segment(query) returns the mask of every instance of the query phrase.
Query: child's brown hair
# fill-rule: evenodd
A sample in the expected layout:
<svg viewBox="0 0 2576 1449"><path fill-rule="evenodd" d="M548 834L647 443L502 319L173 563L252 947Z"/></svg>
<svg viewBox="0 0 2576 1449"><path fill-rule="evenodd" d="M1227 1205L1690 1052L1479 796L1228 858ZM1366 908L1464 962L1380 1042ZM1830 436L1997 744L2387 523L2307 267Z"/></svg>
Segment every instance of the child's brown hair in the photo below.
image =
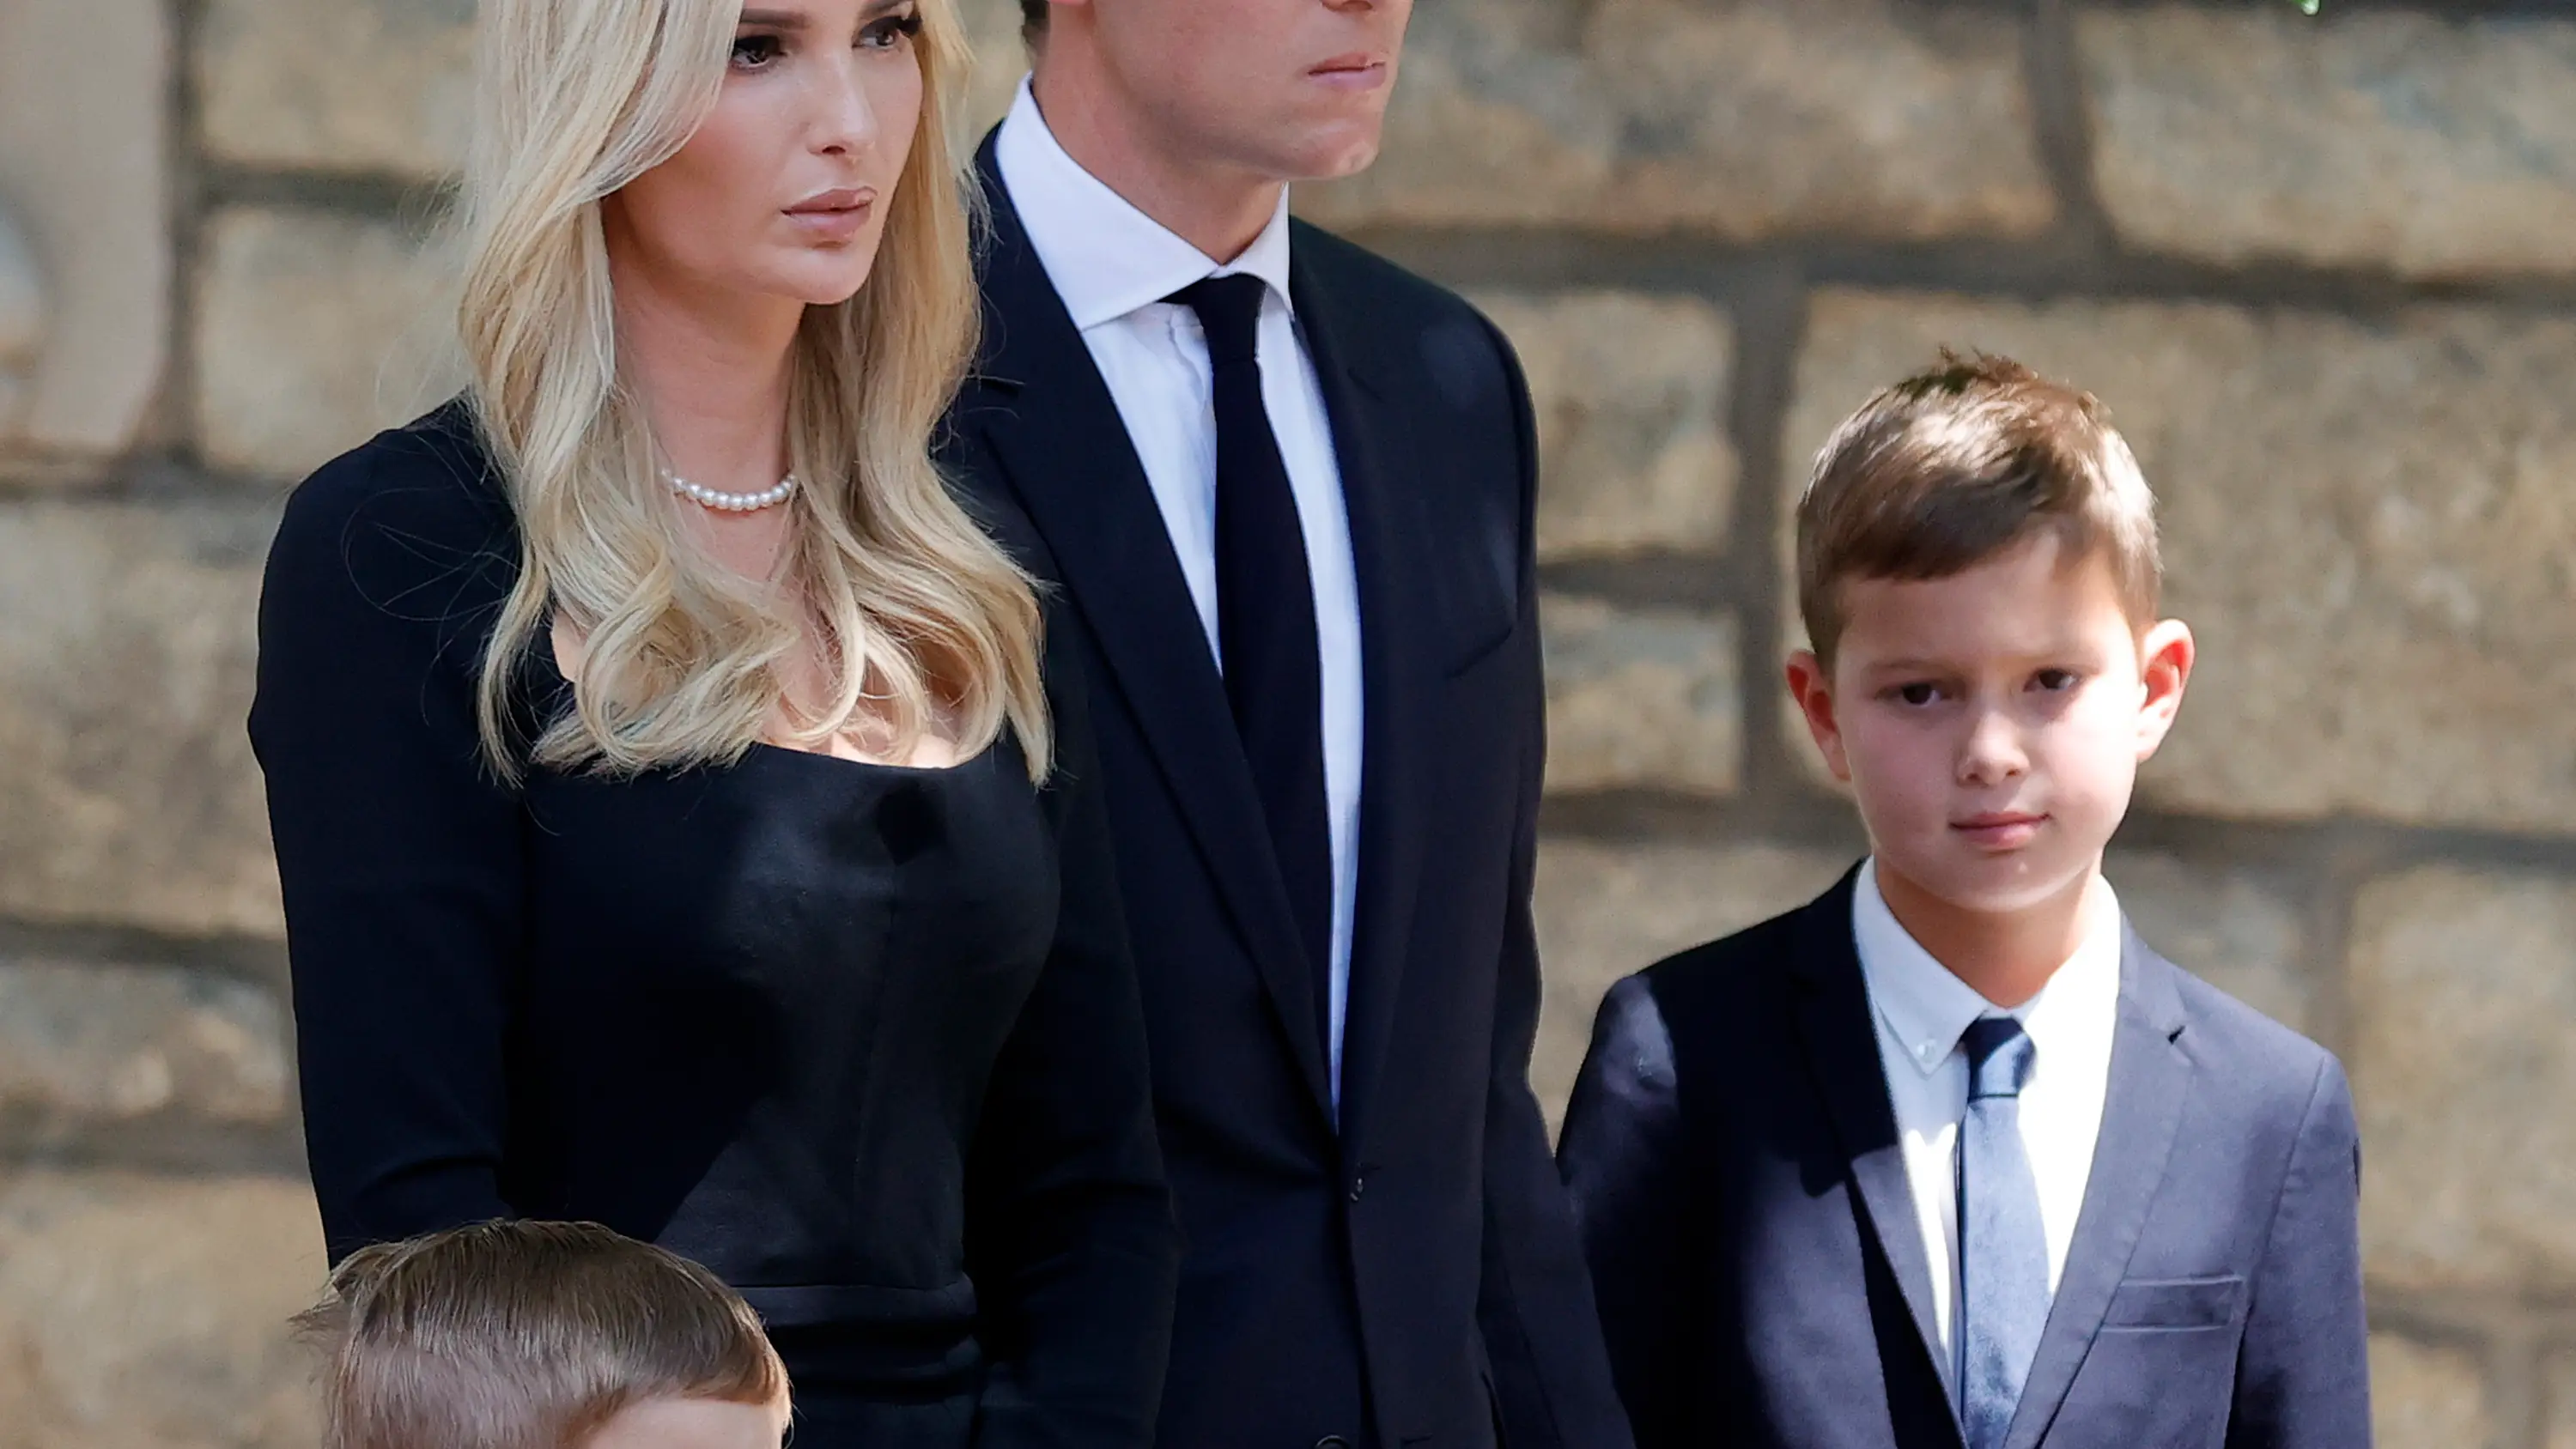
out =
<svg viewBox="0 0 2576 1449"><path fill-rule="evenodd" d="M298 1327L323 1350L324 1449L573 1449L626 1406L661 1398L693 1398L786 1408L788 1376L750 1307L705 1268L594 1224L497 1221L358 1250L334 1271L325 1301L298 1318Z"/></svg>
<svg viewBox="0 0 2576 1449"><path fill-rule="evenodd" d="M2162 577L2153 499L2131 452L2092 395L2055 383L2010 358L1979 353L1964 358L1944 348L1938 365L1878 393L1840 425L1821 451L1795 517L1798 604L1816 656L1829 669L1843 624L1838 586L1853 578L1921 580L1952 576L2002 554L2043 528L2055 530L2069 559L2099 554L2111 564L2125 608L2141 629L2156 616Z"/></svg>

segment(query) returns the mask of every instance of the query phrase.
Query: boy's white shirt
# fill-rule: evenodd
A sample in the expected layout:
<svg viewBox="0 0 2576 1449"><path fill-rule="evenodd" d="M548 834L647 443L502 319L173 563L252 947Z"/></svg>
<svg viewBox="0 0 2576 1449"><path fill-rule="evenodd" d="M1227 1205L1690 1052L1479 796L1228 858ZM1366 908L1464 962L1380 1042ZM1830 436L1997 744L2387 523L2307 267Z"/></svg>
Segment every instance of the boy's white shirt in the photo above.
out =
<svg viewBox="0 0 2576 1449"><path fill-rule="evenodd" d="M2079 947L2036 997L2009 1013L1993 1005L1927 953L1894 917L1877 885L1874 858L1861 866L1854 889L1852 926L1928 1266L1942 1363L1956 1383L1956 1306L1959 1294L1956 1147L1970 1080L1960 1040L1969 1024L1987 1014L2019 1019L2035 1047L2032 1073L2020 1097L2019 1125L2040 1198L2052 1296L2063 1272L2090 1175L2105 1103L2118 1008L2124 919L2109 883L2096 876Z"/></svg>

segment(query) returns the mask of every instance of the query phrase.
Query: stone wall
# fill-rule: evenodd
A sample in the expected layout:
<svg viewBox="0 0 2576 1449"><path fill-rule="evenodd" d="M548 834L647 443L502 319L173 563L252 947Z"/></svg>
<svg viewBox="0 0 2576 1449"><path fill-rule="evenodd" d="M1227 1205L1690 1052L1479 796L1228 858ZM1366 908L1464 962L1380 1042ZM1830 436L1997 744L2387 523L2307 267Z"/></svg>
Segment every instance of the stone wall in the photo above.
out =
<svg viewBox="0 0 2576 1449"><path fill-rule="evenodd" d="M2151 939L2341 1053L2353 1071L2370 1167L2364 1210L2384 1444L2393 1449L2576 1449L2576 415L2576 24L2526 4L2237 3L1932 0L1422 0L1385 162L1301 206L1479 299L1526 351L1550 461L1543 507L1555 743L1540 894L1551 994L1535 1079L1554 1109L1607 983L1663 953L1802 901L1856 855L1859 834L1779 702L1785 504L1831 419L1944 342L2009 350L2107 397L2165 500L2172 607L2200 631L2203 676L2116 852L2112 875ZM464 137L471 0L0 0L0 1449L296 1449L312 1439L302 1375L280 1325L319 1277L319 1237L300 1181L277 893L244 737L257 567L285 484L435 392L441 263L426 241ZM995 112L1012 79L1010 0L968 0L991 59L978 106Z"/></svg>

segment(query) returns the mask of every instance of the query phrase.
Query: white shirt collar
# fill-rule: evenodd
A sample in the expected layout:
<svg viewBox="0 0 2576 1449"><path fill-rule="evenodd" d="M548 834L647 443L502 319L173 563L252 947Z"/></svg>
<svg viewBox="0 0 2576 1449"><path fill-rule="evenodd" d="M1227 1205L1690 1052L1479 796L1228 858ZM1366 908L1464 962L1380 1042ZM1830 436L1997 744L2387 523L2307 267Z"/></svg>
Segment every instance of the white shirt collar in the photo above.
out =
<svg viewBox="0 0 2576 1449"><path fill-rule="evenodd" d="M1925 950L1895 918L1876 883L1874 857L1862 865L1855 883L1853 909L1854 938L1871 1002L1917 1069L1929 1076L1948 1060L1969 1025L1982 1016L1999 1013L2019 1018L2036 1045L2038 1064L2049 1060L2051 1038L2066 1039L2071 1029L2092 1037L2091 1024L2109 1022L2116 1012L2124 931L2122 915L2108 881L2097 878L2082 937L2074 953L2036 997L2006 1013L1956 976Z"/></svg>
<svg viewBox="0 0 2576 1449"><path fill-rule="evenodd" d="M1077 328L1086 331L1126 316L1210 276L1241 274L1257 275L1285 303L1290 300L1290 233L1288 201L1284 188L1274 218L1242 256L1221 264L1147 215L1077 163L1055 138L1036 104L1030 80L1024 77L996 142L996 162L1025 231Z"/></svg>

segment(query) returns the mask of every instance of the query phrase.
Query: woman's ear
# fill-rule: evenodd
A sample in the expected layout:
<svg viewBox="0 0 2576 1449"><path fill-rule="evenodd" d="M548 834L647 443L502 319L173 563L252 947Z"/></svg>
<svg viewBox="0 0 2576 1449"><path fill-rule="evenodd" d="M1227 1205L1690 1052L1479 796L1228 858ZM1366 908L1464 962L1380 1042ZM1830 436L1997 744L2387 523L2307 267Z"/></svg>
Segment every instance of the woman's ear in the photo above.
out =
<svg viewBox="0 0 2576 1449"><path fill-rule="evenodd" d="M1787 685L1834 779L1849 784L1851 777L1838 723L1829 671L1812 650L1796 650L1787 661L1785 672Z"/></svg>
<svg viewBox="0 0 2576 1449"><path fill-rule="evenodd" d="M2188 626L2179 620L2167 619L2152 626L2141 638L2142 695L2139 715L2137 757L2142 763L2155 754L2174 725L2196 658L2196 644Z"/></svg>

